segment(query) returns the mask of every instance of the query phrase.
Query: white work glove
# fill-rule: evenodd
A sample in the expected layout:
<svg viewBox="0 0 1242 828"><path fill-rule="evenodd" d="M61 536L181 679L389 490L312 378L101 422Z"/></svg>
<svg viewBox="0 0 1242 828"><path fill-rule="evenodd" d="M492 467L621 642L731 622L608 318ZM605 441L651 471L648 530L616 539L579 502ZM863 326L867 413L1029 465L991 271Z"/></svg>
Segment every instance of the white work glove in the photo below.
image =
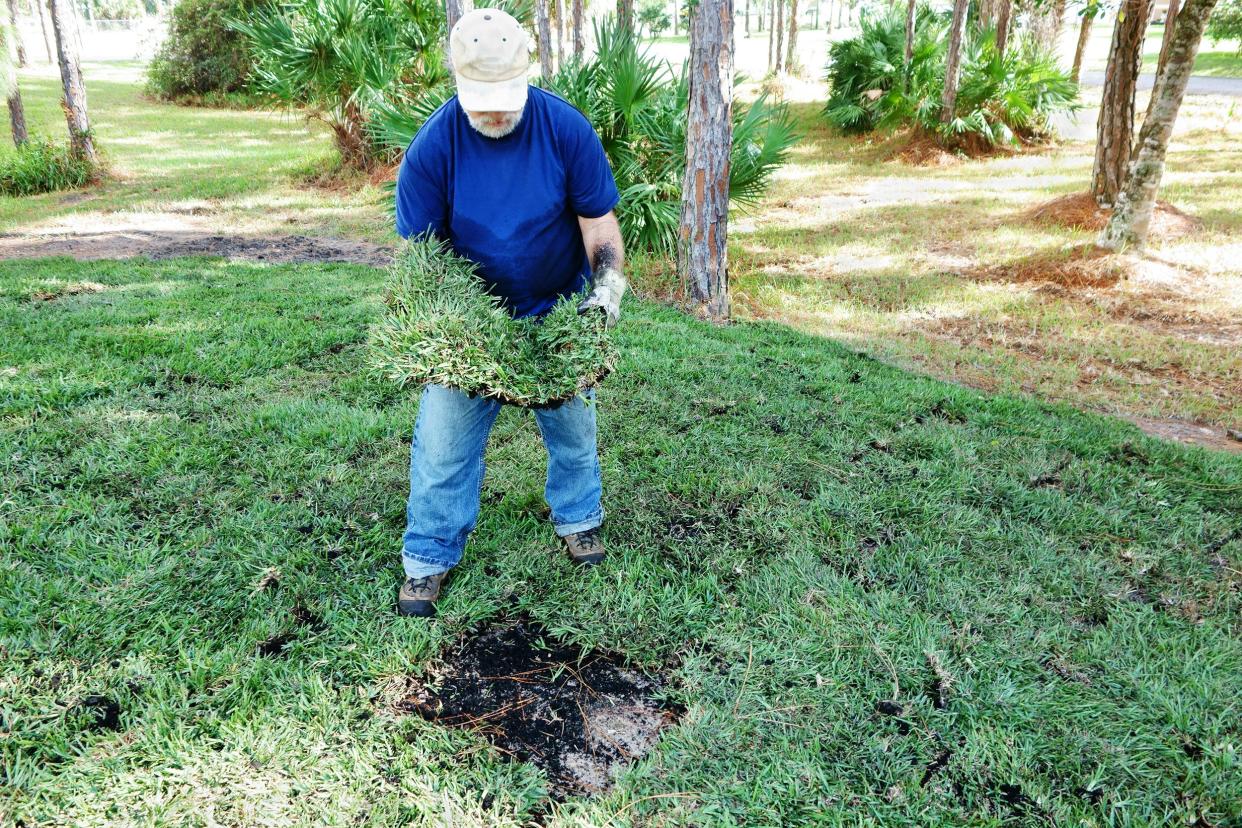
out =
<svg viewBox="0 0 1242 828"><path fill-rule="evenodd" d="M605 311L606 316L605 329L614 327L619 319L621 299L626 290L627 285L624 277L617 269L607 268L594 274L591 293L577 306L578 313L583 314L592 308L599 308Z"/></svg>

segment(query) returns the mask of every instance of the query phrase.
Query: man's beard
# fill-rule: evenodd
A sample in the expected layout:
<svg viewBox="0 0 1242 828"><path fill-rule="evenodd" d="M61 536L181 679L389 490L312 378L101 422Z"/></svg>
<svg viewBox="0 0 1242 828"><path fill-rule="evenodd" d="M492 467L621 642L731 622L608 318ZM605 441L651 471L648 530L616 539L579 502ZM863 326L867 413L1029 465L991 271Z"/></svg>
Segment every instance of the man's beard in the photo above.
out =
<svg viewBox="0 0 1242 828"><path fill-rule="evenodd" d="M519 125L525 109L507 115L502 123L498 127L477 118L468 111L466 112L470 125L477 131L487 137L495 139L504 137L509 134Z"/></svg>

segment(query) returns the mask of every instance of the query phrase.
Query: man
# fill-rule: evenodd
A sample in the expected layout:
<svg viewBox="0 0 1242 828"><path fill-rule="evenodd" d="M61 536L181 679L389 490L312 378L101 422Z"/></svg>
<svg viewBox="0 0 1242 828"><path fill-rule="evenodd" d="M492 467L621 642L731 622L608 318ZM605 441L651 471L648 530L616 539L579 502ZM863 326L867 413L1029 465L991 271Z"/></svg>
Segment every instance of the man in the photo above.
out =
<svg viewBox="0 0 1242 828"><path fill-rule="evenodd" d="M614 209L620 198L602 145L585 116L562 98L527 84L531 41L518 22L502 10L483 8L464 15L452 29L449 44L458 93L429 117L407 149L397 180L396 226L403 238L429 232L449 241L457 253L478 262L480 275L515 317L542 316L562 297L574 294L590 281L591 291L578 312L604 312L607 326L615 325L626 284L622 275L623 247ZM406 579L397 596L401 615L431 616L448 572L459 562L478 515L485 444L502 403L433 384L423 389L411 447L410 490L402 556ZM545 494L556 530L574 563L593 566L605 557L600 532L603 516L593 388L577 399L533 412L549 453Z"/></svg>

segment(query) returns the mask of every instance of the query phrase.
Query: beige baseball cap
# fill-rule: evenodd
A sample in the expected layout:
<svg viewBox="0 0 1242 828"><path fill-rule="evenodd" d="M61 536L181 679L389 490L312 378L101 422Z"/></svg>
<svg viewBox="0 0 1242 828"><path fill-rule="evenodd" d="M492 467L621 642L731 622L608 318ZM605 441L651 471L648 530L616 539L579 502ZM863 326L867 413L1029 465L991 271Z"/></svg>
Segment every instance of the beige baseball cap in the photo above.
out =
<svg viewBox="0 0 1242 828"><path fill-rule="evenodd" d="M463 15L452 29L449 42L459 101L464 109L470 111L515 111L523 108L527 98L527 77L530 66L531 40L519 22L506 12L493 8L480 8Z"/></svg>

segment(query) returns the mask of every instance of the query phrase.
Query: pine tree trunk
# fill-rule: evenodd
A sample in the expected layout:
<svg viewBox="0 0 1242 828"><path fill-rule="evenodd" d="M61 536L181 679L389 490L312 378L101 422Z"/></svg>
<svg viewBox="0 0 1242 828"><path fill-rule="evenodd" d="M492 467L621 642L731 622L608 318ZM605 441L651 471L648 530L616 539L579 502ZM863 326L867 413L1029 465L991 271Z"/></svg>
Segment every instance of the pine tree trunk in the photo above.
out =
<svg viewBox="0 0 1242 828"><path fill-rule="evenodd" d="M996 44L997 54L1002 57L1005 53L1011 26L1012 0L999 0L996 12Z"/></svg>
<svg viewBox="0 0 1242 828"><path fill-rule="evenodd" d="M732 124L731 120L733 73L733 0L700 0L691 13L690 32L689 99L686 166L682 192L679 270L689 293L709 317L725 321L730 315L728 284L727 229Z"/></svg>
<svg viewBox="0 0 1242 828"><path fill-rule="evenodd" d="M679 21L680 13L677 0L673 0L673 18L672 16L673 34L675 38L679 33Z"/></svg>
<svg viewBox="0 0 1242 828"><path fill-rule="evenodd" d="M1155 101L1139 135L1135 155L1110 220L1098 240L1099 246L1113 251L1129 244L1141 250L1146 244L1156 195L1162 176L1168 145L1193 67L1206 25L1217 0L1189 0L1177 15L1174 33L1169 41L1168 58L1164 73L1157 78L1152 94Z"/></svg>
<svg viewBox="0 0 1242 828"><path fill-rule="evenodd" d="M1135 115L1135 95L1141 66L1144 40L1148 21L1154 0L1124 0L1115 25L1104 82L1103 95L1097 126L1097 140L1093 171L1091 193L1099 205L1107 208L1114 204L1124 180L1131 150Z"/></svg>
<svg viewBox="0 0 1242 828"><path fill-rule="evenodd" d="M536 0L536 10L539 58L541 74L545 82L553 77L553 57L551 31L551 26L549 17L548 0Z"/></svg>
<svg viewBox="0 0 1242 828"><path fill-rule="evenodd" d="M0 70L3 74L0 78L0 89L7 90L7 104L10 116L11 134L15 145L19 147L28 140L28 134L23 104L14 63L9 50L8 32L0 28L0 49L4 50L0 57Z"/></svg>
<svg viewBox="0 0 1242 828"><path fill-rule="evenodd" d="M905 43L905 50L904 54L905 62L905 67L908 73L912 61L915 25L916 0L908 0L906 12Z"/></svg>
<svg viewBox="0 0 1242 828"><path fill-rule="evenodd" d="M797 22L798 4L798 0L790 0L789 20L789 24L787 48L785 62L785 68L787 72L791 72L795 71L796 43L798 28Z"/></svg>
<svg viewBox="0 0 1242 828"><path fill-rule="evenodd" d="M783 53L785 30L785 0L775 0L776 4L776 15L773 30L776 36L775 51L775 71L779 73L784 70Z"/></svg>
<svg viewBox="0 0 1242 828"><path fill-rule="evenodd" d="M1085 51L1089 41L1094 18L1094 14L1089 10L1083 13L1071 74L1075 84L1079 82Z"/></svg>
<svg viewBox="0 0 1242 828"><path fill-rule="evenodd" d="M1169 0L1169 3L1163 27L1162 43L1157 65L1156 75L1157 81L1167 62L1168 54L1177 16L1179 12L1179 0ZM1155 100L1154 93L1151 100Z"/></svg>
<svg viewBox="0 0 1242 828"><path fill-rule="evenodd" d="M56 44L64 93L62 105L67 121L71 148L74 154L87 160L93 165L98 162L91 134L87 108L86 92L83 82L72 32L69 28L73 19L68 0L48 0Z"/></svg>
<svg viewBox="0 0 1242 828"><path fill-rule="evenodd" d="M573 45L575 57L580 59L584 56L585 46L583 29L584 23L584 15L583 4L584 0L573 0Z"/></svg>
<svg viewBox="0 0 1242 828"><path fill-rule="evenodd" d="M941 123L949 124L955 116L960 67L961 51L969 0L954 0L950 37L946 57L945 79L942 100Z"/></svg>
<svg viewBox="0 0 1242 828"><path fill-rule="evenodd" d="M622 30L633 34L634 30L634 0L617 0L616 6L618 23Z"/></svg>
<svg viewBox="0 0 1242 828"><path fill-rule="evenodd" d="M44 6L45 0L30 0L38 11L41 29L45 46L47 56L47 60L50 65L53 61L51 41L49 37L44 11Z"/></svg>
<svg viewBox="0 0 1242 828"><path fill-rule="evenodd" d="M557 67L563 67L565 62L565 44L564 40L565 30L565 4L564 0L556 0L555 4L556 24L556 41Z"/></svg>
<svg viewBox="0 0 1242 828"><path fill-rule="evenodd" d="M13 34L13 40L16 48L17 66L19 68L27 66L27 59L25 49L17 23L17 15L16 0L8 0L8 7L9 17Z"/></svg>
<svg viewBox="0 0 1242 828"><path fill-rule="evenodd" d="M445 0L445 5L447 30L450 34L457 21L464 15L463 0Z"/></svg>
<svg viewBox="0 0 1242 828"><path fill-rule="evenodd" d="M748 38L750 34L751 0L746 0L745 25L745 34Z"/></svg>

